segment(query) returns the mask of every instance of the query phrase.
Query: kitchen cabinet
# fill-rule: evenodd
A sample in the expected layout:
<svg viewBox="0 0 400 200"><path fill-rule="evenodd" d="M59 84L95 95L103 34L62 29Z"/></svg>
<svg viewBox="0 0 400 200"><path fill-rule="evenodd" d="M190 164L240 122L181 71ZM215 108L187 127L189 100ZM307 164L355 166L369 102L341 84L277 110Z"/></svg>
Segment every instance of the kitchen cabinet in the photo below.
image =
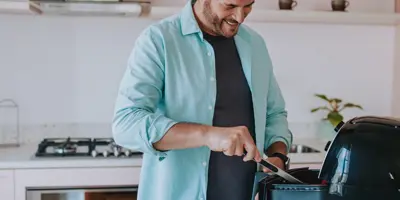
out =
<svg viewBox="0 0 400 200"><path fill-rule="evenodd" d="M1 193L0 199L9 200L14 200L14 174L13 170L0 170L0 195Z"/></svg>
<svg viewBox="0 0 400 200"><path fill-rule="evenodd" d="M131 192L125 192L124 187L136 187L139 183L140 171L141 167L102 167L100 168L54 168L32 169L17 169L15 173L15 200L32 200L39 193L47 191L52 188L58 188L60 194L65 194L69 192L73 194L83 188L99 188L112 189L114 192L109 191L105 192L87 192L83 194L87 200L136 200L136 190ZM34 192L30 188L37 188Z"/></svg>
<svg viewBox="0 0 400 200"><path fill-rule="evenodd" d="M137 193L135 192L129 192L131 193L126 193L124 194L120 193L114 194L104 193L86 194L85 196L85 200L137 200Z"/></svg>

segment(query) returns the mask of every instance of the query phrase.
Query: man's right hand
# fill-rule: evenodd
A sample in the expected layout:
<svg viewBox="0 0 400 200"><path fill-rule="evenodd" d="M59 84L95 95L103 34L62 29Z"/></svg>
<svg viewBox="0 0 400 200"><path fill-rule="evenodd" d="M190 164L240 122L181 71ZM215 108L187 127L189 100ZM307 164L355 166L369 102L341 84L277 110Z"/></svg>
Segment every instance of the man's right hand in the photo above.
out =
<svg viewBox="0 0 400 200"><path fill-rule="evenodd" d="M261 156L246 126L239 126L237 127L209 127L205 135L205 142L208 147L213 151L222 152L228 156L243 156L246 150L246 154L243 160L248 161L253 159L260 163L261 159Z"/></svg>

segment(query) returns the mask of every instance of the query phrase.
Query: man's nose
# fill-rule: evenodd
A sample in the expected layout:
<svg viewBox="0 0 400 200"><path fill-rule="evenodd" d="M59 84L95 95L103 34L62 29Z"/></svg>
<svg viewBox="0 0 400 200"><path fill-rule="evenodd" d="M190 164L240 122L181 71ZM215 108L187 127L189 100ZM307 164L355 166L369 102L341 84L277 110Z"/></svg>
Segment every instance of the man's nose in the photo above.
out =
<svg viewBox="0 0 400 200"><path fill-rule="evenodd" d="M244 14L245 16L244 11L244 9L240 8L239 7L236 11L235 16L235 20L239 23L243 23L245 17Z"/></svg>

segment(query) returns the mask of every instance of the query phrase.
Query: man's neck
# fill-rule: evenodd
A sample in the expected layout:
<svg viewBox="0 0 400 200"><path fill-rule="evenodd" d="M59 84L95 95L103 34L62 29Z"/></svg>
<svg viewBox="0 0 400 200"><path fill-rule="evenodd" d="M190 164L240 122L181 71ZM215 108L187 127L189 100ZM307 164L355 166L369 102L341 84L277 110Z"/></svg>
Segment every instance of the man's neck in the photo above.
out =
<svg viewBox="0 0 400 200"><path fill-rule="evenodd" d="M196 1L194 5L192 7L195 18L198 24L200 29L204 32L210 35L215 36L217 35L211 30L211 29L207 27L206 22L208 20L206 20L204 15L202 11L203 9L202 5L198 2L200 1Z"/></svg>

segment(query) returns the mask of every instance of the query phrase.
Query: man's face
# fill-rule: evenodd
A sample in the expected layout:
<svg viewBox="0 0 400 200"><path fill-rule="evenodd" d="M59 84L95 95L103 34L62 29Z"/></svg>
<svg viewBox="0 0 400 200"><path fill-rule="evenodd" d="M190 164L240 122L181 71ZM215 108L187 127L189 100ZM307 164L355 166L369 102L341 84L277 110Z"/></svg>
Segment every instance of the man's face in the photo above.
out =
<svg viewBox="0 0 400 200"><path fill-rule="evenodd" d="M251 11L253 3L256 1L254 0L204 0L204 8L203 13L207 21L206 27L208 26L214 34L227 37L228 38L235 36L238 30L239 26L244 20Z"/></svg>

